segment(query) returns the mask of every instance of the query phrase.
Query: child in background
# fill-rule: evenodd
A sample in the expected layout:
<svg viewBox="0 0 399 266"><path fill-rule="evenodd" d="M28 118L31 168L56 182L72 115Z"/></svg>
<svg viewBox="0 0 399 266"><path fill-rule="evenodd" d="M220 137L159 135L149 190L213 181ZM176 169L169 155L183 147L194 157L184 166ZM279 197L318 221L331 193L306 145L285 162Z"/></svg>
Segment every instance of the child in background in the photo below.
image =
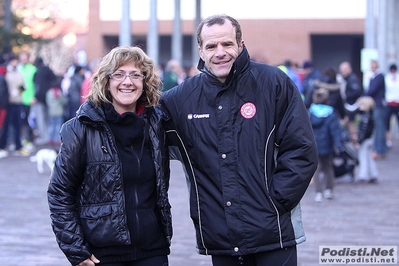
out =
<svg viewBox="0 0 399 266"><path fill-rule="evenodd" d="M64 111L67 100L63 93L61 89L61 83L62 79L61 77L57 77L53 84L46 94L46 103L48 108L49 124L49 140L50 144L60 145L60 140L59 131L64 121Z"/></svg>
<svg viewBox="0 0 399 266"><path fill-rule="evenodd" d="M332 106L327 105L329 94L327 89L323 88L316 89L312 96L313 104L311 104L309 111L310 118L318 150L318 157L319 163L316 171L314 175L314 181L316 193L315 200L317 202L321 202L323 198L322 192L324 187L324 198L329 199L333 199L334 178L335 178L333 166L333 156L336 151L342 153L344 150L344 144L338 118ZM324 175L324 179L322 182L322 172Z"/></svg>
<svg viewBox="0 0 399 266"><path fill-rule="evenodd" d="M355 144L358 149L358 158L359 162L358 171L358 176L355 182L358 183L377 183L378 172L377 167L372 155L373 151L373 142L372 135L374 127L373 109L375 104L373 98L369 96L361 96L357 101L358 108L359 114L359 120L357 138L355 141Z"/></svg>

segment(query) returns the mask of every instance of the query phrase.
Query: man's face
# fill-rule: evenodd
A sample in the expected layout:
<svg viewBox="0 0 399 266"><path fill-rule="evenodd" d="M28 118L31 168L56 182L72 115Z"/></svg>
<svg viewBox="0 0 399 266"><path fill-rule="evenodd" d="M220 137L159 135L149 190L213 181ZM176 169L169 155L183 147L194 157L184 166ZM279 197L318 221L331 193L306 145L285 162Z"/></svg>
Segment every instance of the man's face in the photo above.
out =
<svg viewBox="0 0 399 266"><path fill-rule="evenodd" d="M244 42L237 44L235 28L234 28L229 20L226 20L224 24L222 25L215 24L209 27L204 24L201 35L202 41L202 46L199 47L199 54L202 60L204 60L206 66L211 73L217 77L220 82L224 83L236 59L243 49Z"/></svg>
<svg viewBox="0 0 399 266"><path fill-rule="evenodd" d="M374 61L371 61L370 66L371 71L374 72L378 69L378 63Z"/></svg>
<svg viewBox="0 0 399 266"><path fill-rule="evenodd" d="M344 77L346 77L350 75L351 71L352 71L350 66L348 64L344 63L342 63L339 67L340 74Z"/></svg>
<svg viewBox="0 0 399 266"><path fill-rule="evenodd" d="M22 65L26 65L29 61L29 56L25 53L21 53L19 57L19 59Z"/></svg>

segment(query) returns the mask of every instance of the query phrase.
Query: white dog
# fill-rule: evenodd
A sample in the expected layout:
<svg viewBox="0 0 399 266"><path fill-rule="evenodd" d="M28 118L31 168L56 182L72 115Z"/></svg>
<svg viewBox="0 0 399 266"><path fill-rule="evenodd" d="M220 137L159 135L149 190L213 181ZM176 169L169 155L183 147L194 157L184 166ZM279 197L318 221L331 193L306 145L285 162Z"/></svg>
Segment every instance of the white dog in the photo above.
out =
<svg viewBox="0 0 399 266"><path fill-rule="evenodd" d="M57 156L57 152L55 150L51 149L40 149L36 154L36 155L30 157L30 161L32 162L36 162L37 164L37 169L39 173L43 173L44 172L44 168L43 167L45 163L50 169L52 171L54 166L55 160Z"/></svg>

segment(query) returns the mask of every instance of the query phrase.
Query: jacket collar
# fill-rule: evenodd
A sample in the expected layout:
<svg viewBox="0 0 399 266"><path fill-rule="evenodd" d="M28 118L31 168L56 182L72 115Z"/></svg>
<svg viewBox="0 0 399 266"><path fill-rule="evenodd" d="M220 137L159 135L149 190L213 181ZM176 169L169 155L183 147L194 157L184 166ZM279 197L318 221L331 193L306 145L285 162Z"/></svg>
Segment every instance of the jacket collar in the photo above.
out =
<svg viewBox="0 0 399 266"><path fill-rule="evenodd" d="M97 127L102 127L102 124L106 123L105 107L102 105L100 106L96 106L94 102L90 101L85 101L79 108L77 112L77 117L82 123L89 124L92 126ZM139 116L143 116L145 117L150 116L154 108L145 108L144 105Z"/></svg>
<svg viewBox="0 0 399 266"><path fill-rule="evenodd" d="M94 102L89 101L85 101L79 108L76 116L82 123L90 125L97 128L101 128L104 126L102 126L106 121L105 117L105 113L102 106L96 106Z"/></svg>
<svg viewBox="0 0 399 266"><path fill-rule="evenodd" d="M238 55L238 56L236 60L233 64L229 74L224 84L229 85L236 77L242 73L248 68L250 60L250 57L245 45L244 44L242 52ZM216 83L221 84L219 80L209 71L205 65L205 63L200 57L199 62L197 68L200 71L206 74L206 76L210 79L212 83Z"/></svg>

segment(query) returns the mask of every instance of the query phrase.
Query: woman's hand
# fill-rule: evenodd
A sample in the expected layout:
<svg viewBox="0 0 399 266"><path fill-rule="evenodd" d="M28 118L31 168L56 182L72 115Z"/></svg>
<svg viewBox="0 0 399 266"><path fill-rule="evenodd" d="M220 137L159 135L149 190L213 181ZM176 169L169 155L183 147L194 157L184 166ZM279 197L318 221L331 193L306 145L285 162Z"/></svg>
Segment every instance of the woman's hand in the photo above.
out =
<svg viewBox="0 0 399 266"><path fill-rule="evenodd" d="M88 258L85 260L79 263L77 266L95 266L93 265L97 264L101 262L92 254L90 258Z"/></svg>

